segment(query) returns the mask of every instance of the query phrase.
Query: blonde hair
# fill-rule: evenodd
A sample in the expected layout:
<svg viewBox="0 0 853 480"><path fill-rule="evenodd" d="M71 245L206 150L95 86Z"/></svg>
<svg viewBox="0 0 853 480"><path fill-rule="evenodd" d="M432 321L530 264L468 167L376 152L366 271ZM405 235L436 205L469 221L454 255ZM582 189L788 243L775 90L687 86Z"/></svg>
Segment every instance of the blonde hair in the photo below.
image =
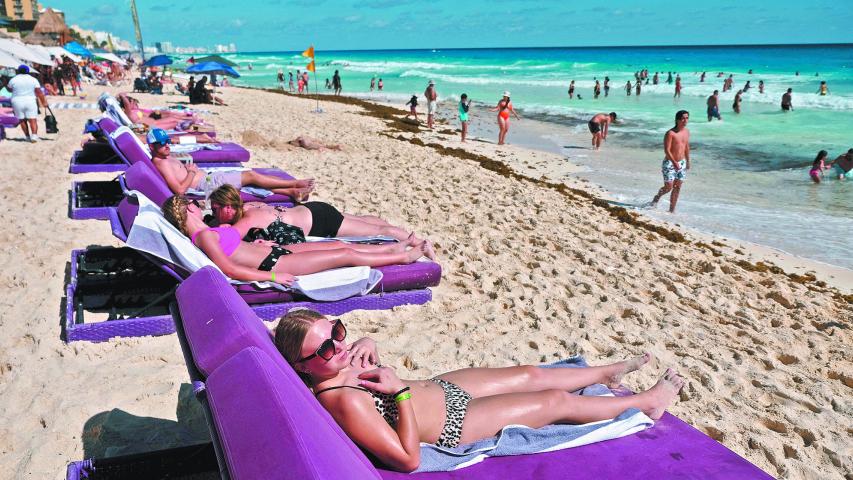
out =
<svg viewBox="0 0 853 480"><path fill-rule="evenodd" d="M325 318L325 316L313 310L305 309L291 310L281 318L275 330L275 337L274 342L277 349L289 364L292 366L301 358L301 351L303 343L309 328L317 321ZM311 387L313 383L309 374L297 371L300 377L307 386Z"/></svg>
<svg viewBox="0 0 853 480"><path fill-rule="evenodd" d="M174 195L168 198L162 205L161 210L164 216L170 223L181 231L185 235L189 237L190 234L187 228L187 208L191 201L184 195Z"/></svg>
<svg viewBox="0 0 853 480"><path fill-rule="evenodd" d="M236 212L233 221L235 222L240 220L243 215L243 202L239 190L230 184L224 184L213 191L209 197L209 201L223 206L230 206L234 208Z"/></svg>

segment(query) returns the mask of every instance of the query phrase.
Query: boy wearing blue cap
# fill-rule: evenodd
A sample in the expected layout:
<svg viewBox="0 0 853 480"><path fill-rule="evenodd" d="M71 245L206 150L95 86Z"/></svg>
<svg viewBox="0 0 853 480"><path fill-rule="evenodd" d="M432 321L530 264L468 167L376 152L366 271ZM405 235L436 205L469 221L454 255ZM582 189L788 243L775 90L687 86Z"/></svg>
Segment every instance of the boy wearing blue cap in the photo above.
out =
<svg viewBox="0 0 853 480"><path fill-rule="evenodd" d="M176 194L185 194L188 189L210 192L223 185L228 184L238 189L245 184L270 190L278 194L290 196L298 201L305 201L314 187L314 179L294 180L289 180L269 175L261 174L251 170L237 171L222 171L206 172L199 169L197 165L191 163L186 165L170 156L170 146L171 141L168 134L162 129L155 128L149 131L146 138L152 155L152 161L165 180L171 191Z"/></svg>
<svg viewBox="0 0 853 480"><path fill-rule="evenodd" d="M38 80L29 74L29 67L21 64L16 71L16 75L7 83L6 87L11 93L11 103L15 117L19 120L22 129L28 141L33 143L40 139L37 134L38 128L37 120L38 116L38 106L46 107L47 103Z"/></svg>

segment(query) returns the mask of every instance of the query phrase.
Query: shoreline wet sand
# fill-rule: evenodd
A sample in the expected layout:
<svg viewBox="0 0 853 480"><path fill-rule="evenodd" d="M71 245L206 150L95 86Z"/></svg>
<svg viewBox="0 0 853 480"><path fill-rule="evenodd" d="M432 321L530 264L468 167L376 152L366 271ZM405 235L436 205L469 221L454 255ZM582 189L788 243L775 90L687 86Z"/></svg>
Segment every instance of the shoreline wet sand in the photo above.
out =
<svg viewBox="0 0 853 480"><path fill-rule="evenodd" d="M322 114L313 114L315 100L228 87L221 92L230 107L210 107L209 120L223 139L240 142L252 151L251 167L276 166L293 174L318 179L317 197L347 211L379 215L436 241L445 275L430 304L387 311L350 313L344 317L354 336L369 335L379 340L383 362L395 366L402 378L425 378L445 370L476 365L498 366L541 362L581 353L594 365L648 351L658 358L654 365L625 379L633 390L651 387L663 367L674 366L689 380L672 412L775 476L793 478L842 478L850 470L849 433L853 428L849 391L853 386L853 365L846 350L851 341L849 323L853 309L849 295L814 280L790 276L769 265L724 253L722 247L611 206L578 184L570 186L519 172L522 163L545 153L478 142L460 151L456 135L418 131L395 118L395 110L321 97ZM2 144L10 172L0 184L0 193L11 203L24 192L42 192L38 202L19 200L26 208L9 208L0 217L6 222L2 303L4 307L0 388L4 401L1 467L13 477L63 478L65 463L95 454L114 454L202 441L207 429L187 391L188 378L176 336L114 340L103 344L63 344L58 335L65 269L72 249L94 244L117 245L105 222L67 219L67 191L71 180L112 178L108 175L67 175L68 158L79 141L78 129L96 111L56 110L62 133L34 146L13 140ZM314 152L290 148L284 143L300 134L344 145L343 152ZM138 95L143 105L163 104L179 97Z"/></svg>

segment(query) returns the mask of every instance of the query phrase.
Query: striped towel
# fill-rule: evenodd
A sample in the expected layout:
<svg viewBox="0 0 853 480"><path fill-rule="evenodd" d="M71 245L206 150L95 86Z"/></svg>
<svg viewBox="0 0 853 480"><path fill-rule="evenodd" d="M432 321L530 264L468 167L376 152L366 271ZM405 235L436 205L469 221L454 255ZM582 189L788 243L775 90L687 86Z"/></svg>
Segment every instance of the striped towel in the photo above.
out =
<svg viewBox="0 0 853 480"><path fill-rule="evenodd" d="M51 109L62 110L77 110L92 109L97 110L99 106L95 103L86 103L64 102L57 102L49 104Z"/></svg>

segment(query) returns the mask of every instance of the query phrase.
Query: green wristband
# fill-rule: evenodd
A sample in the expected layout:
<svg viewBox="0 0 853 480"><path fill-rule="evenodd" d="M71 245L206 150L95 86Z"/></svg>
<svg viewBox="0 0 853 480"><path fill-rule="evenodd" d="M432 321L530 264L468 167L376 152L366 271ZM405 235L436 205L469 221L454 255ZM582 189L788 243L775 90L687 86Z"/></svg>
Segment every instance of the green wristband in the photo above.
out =
<svg viewBox="0 0 853 480"><path fill-rule="evenodd" d="M399 404L400 403L411 398L412 394L409 392L405 392L400 394L395 397L395 403Z"/></svg>
<svg viewBox="0 0 853 480"><path fill-rule="evenodd" d="M272 273L271 271L271 280L272 282L276 282L275 274L274 270Z"/></svg>

